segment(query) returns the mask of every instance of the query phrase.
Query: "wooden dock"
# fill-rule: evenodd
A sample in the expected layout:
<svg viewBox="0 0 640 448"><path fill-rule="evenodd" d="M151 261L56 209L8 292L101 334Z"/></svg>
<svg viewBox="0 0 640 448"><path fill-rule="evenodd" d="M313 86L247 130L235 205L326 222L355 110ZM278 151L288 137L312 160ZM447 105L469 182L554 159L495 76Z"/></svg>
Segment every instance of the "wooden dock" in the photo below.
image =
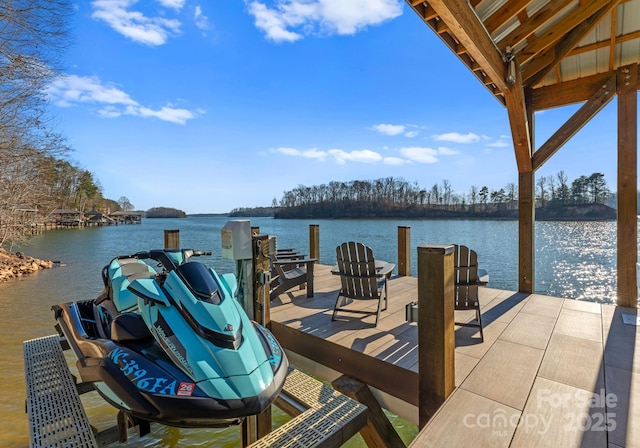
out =
<svg viewBox="0 0 640 448"><path fill-rule="evenodd" d="M486 288L479 288L485 341L481 343L476 327L455 327L455 390L413 441L412 447L455 447L469 445L484 447L640 447L640 327L623 322L623 315L631 322L638 318L636 309ZM396 276L389 281L389 309L382 313L377 328L373 327L373 316L340 314L336 322L331 322L331 314L339 288L339 278L330 274L331 266L319 265L315 268L314 297L308 299L304 290L295 289L271 302L271 328L295 365L328 381L344 374L370 385L383 407L418 424L418 327L405 321L405 305L417 299L417 278ZM470 321L475 316L456 311L456 321ZM373 307L375 303L355 302L355 307Z"/></svg>

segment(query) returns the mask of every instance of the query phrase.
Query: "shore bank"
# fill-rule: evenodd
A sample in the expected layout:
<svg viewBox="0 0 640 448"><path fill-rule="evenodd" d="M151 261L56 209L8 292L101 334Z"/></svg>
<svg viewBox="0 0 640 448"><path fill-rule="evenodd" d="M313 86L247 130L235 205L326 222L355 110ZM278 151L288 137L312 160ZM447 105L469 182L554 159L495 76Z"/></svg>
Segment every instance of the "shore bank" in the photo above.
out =
<svg viewBox="0 0 640 448"><path fill-rule="evenodd" d="M27 256L20 252L10 252L0 248L0 282L4 282L12 278L18 278L30 274L42 269L49 269L54 265L54 261L42 260Z"/></svg>

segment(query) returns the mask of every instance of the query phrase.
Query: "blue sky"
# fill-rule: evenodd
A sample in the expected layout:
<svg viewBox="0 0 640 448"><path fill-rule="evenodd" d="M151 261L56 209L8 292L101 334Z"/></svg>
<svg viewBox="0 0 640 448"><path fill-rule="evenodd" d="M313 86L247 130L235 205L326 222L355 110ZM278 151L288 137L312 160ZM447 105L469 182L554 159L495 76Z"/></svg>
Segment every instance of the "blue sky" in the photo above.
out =
<svg viewBox="0 0 640 448"><path fill-rule="evenodd" d="M468 192L472 185L498 189L518 180L506 109L498 103L403 0L138 0L78 1L73 25L74 43L66 52L66 74L52 85L48 95L58 128L75 150L71 157L100 180L104 196L115 200L125 195L138 210L167 205L192 213L223 213L237 207L266 206L299 185L317 185L334 181L369 180L390 176L417 183L426 189L447 179L456 193ZM603 171L611 189L616 190L616 112L615 100L536 173L547 177L563 169L570 179ZM574 106L536 114L536 140L539 147L578 107Z"/></svg>

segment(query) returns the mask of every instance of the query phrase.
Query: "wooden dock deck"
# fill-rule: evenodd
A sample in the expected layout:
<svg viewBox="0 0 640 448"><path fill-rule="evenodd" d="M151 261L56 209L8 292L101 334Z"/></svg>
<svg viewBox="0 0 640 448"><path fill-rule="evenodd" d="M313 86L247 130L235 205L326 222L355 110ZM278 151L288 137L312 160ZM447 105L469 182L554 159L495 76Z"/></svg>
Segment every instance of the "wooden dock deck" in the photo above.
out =
<svg viewBox="0 0 640 448"><path fill-rule="evenodd" d="M469 445L484 447L640 447L640 347L640 327L623 322L623 314L635 322L638 310L588 302L486 288L479 288L485 341L481 342L476 328L457 326L455 333L455 390L413 441L411 447L455 447ZM374 316L340 314L334 323L330 319L339 288L339 278L330 274L331 266L317 265L315 271L314 297L307 299L305 291L295 289L271 302L272 331L289 352L293 364L330 381L344 373L370 385L383 407L416 423L417 419L418 326L405 322L405 305L417 299L417 277L393 277L389 282L389 308L382 313L377 328L373 327ZM456 311L456 321L471 321L475 316ZM375 303L355 302L356 307L374 307Z"/></svg>

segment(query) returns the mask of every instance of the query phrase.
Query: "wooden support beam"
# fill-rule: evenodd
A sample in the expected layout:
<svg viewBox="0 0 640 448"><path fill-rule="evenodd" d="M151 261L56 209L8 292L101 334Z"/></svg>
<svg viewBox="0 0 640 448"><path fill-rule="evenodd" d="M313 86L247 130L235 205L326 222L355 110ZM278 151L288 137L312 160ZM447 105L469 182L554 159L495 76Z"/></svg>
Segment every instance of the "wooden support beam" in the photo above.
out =
<svg viewBox="0 0 640 448"><path fill-rule="evenodd" d="M454 245L449 245L418 246L418 347L419 383L418 388L419 410L419 427L422 429L455 388L455 370L454 297Z"/></svg>
<svg viewBox="0 0 640 448"><path fill-rule="evenodd" d="M411 230L410 226L398 226L398 275L403 276L410 276L411 272L410 253L410 243L411 239L410 234L411 234L410 229Z"/></svg>
<svg viewBox="0 0 640 448"><path fill-rule="evenodd" d="M335 343L292 328L274 320L270 322L270 329L275 337L285 349L291 351L329 368L369 385L374 388L387 393L414 406L418 406L418 398L416 392L418 388L418 377L417 373L350 349Z"/></svg>
<svg viewBox="0 0 640 448"><path fill-rule="evenodd" d="M252 235L253 259L253 278L254 280L252 301L253 305L253 316L255 316L255 320L263 325L268 325L270 318L270 267L268 255L269 251L268 235L259 234L259 229L258 232ZM261 414L254 416L250 416L244 419L241 426L242 446L247 446L270 433L272 429L271 406L269 406Z"/></svg>
<svg viewBox="0 0 640 448"><path fill-rule="evenodd" d="M572 104L586 101L599 91L612 76L618 76L614 70L610 72L604 73L543 87L533 88L533 110L539 111Z"/></svg>
<svg viewBox="0 0 640 448"><path fill-rule="evenodd" d="M263 325L268 325L270 318L270 260L268 256L269 250L269 246L268 235L264 234L252 235L252 242L255 249L253 252L254 280L253 295L253 315L256 321Z"/></svg>
<svg viewBox="0 0 640 448"><path fill-rule="evenodd" d="M534 293L535 277L534 268L535 264L534 255L534 230L535 208L535 194L534 171L527 171L525 172L519 172L519 182L518 187L519 201L518 206L519 210L518 245L518 257L519 261L518 270L518 291L526 293Z"/></svg>
<svg viewBox="0 0 640 448"><path fill-rule="evenodd" d="M485 72L494 82L501 91L507 89L505 65L500 52L497 48L481 22L469 4L464 0L430 0L430 5L449 28L449 33L455 36L456 40L465 47L469 55L480 64Z"/></svg>
<svg viewBox="0 0 640 448"><path fill-rule="evenodd" d="M636 268L638 259L637 228L637 150L638 102L637 98L638 82L638 63L618 69L617 87L618 93L618 221L617 248L617 306L638 307L637 272Z"/></svg>
<svg viewBox="0 0 640 448"><path fill-rule="evenodd" d="M523 87L521 82L519 66L515 60L515 82L504 91L504 95L511 129L517 166L519 172L532 171L532 149L531 134L529 130L529 120L527 114L527 106Z"/></svg>
<svg viewBox="0 0 640 448"><path fill-rule="evenodd" d="M593 94L591 98L562 125L533 155L533 171L537 170L574 135L606 105L612 100L616 92L616 77L612 76L604 85Z"/></svg>
<svg viewBox="0 0 640 448"><path fill-rule="evenodd" d="M368 448L403 448L406 446L389 420L378 402L367 385L359 381L353 379L346 376L342 376L331 383L337 391L355 400L368 407L367 423L365 427L359 431Z"/></svg>

